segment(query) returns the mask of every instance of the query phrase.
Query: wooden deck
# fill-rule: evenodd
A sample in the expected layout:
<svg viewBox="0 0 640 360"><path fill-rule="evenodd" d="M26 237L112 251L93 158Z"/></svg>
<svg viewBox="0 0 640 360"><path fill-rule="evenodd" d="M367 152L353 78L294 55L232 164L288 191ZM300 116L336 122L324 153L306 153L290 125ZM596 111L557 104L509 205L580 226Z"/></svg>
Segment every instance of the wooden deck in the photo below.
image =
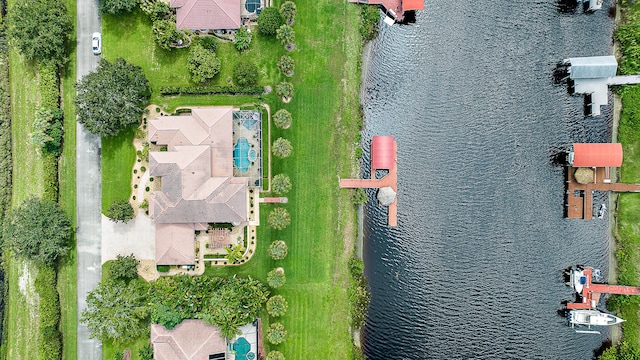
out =
<svg viewBox="0 0 640 360"><path fill-rule="evenodd" d="M371 179L340 179L339 183L341 188L374 188L391 187L394 191L397 194L397 142L394 141L394 163L392 169L379 169L371 168ZM397 195L393 203L388 206L388 226L397 226ZM390 172L380 179L375 179L376 170L387 170Z"/></svg>
<svg viewBox="0 0 640 360"><path fill-rule="evenodd" d="M573 219L578 219L591 220L593 217L593 191L637 192L640 192L640 184L632 184L614 183L606 182L605 168L597 168L594 180L587 184L581 184L576 181L574 177L574 168L568 166L567 171L567 188L566 197L567 217Z"/></svg>
<svg viewBox="0 0 640 360"><path fill-rule="evenodd" d="M349 0L349 2L354 3L374 5L381 5L387 10L391 10L395 13L397 18L402 18L402 0Z"/></svg>

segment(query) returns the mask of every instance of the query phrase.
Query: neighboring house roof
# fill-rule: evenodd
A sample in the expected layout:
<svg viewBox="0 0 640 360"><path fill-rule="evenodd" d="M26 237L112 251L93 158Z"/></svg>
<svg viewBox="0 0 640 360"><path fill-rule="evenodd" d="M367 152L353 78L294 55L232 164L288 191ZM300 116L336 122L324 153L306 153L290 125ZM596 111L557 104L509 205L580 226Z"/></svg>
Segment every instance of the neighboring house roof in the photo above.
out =
<svg viewBox="0 0 640 360"><path fill-rule="evenodd" d="M393 136L374 136L372 142L371 148L372 154L372 169L392 169L395 163L395 157L394 140Z"/></svg>
<svg viewBox="0 0 640 360"><path fill-rule="evenodd" d="M156 224L155 236L156 240L156 261L157 265L190 265L195 263L194 232L194 224Z"/></svg>
<svg viewBox="0 0 640 360"><path fill-rule="evenodd" d="M230 29L238 29L241 25L241 4L240 0L171 0L170 5L173 8L177 8L176 15L176 25L178 29L188 29L192 30L205 29L219 30Z"/></svg>
<svg viewBox="0 0 640 360"><path fill-rule="evenodd" d="M151 342L153 346L155 360L196 360L209 359L209 355L224 353L227 347L225 339L221 336L218 328L208 324L201 320L188 319L183 321L171 330L167 330L163 325L155 324L151 324Z"/></svg>
<svg viewBox="0 0 640 360"><path fill-rule="evenodd" d="M573 150L570 156L570 165L574 167L618 167L622 165L623 154L621 144L617 143L591 143L589 144L573 144Z"/></svg>

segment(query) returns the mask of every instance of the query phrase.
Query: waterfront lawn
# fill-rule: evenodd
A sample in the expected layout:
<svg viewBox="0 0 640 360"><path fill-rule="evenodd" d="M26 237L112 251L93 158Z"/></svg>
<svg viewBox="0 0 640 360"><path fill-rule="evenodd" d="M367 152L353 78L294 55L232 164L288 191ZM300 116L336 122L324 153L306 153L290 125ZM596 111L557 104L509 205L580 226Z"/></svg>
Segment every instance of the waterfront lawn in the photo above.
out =
<svg viewBox="0 0 640 360"><path fill-rule="evenodd" d="M104 214L112 202L116 200L127 200L131 195L132 190L131 185L131 181L133 166L136 160L136 156L135 149L133 145L134 132L134 128L132 127L121 132L115 137L102 138L101 172L102 180L102 211Z"/></svg>

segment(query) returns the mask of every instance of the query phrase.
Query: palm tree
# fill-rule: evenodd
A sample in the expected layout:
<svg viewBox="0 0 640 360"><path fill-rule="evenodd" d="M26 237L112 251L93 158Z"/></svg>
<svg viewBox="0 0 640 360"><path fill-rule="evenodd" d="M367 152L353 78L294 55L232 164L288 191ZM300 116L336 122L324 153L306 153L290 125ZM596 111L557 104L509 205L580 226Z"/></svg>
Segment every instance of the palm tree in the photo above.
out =
<svg viewBox="0 0 640 360"><path fill-rule="evenodd" d="M285 360L285 358L283 354L279 351L277 350L273 350L269 352L266 358L266 360Z"/></svg>
<svg viewBox="0 0 640 360"><path fill-rule="evenodd" d="M281 158L285 158L291 155L292 151L292 146L289 140L280 137L273 142L272 147L272 151L274 155L275 156Z"/></svg>
<svg viewBox="0 0 640 360"><path fill-rule="evenodd" d="M287 255L288 251L288 248L286 244L283 240L274 240L270 245L268 251L269 256L274 260L280 260L284 259Z"/></svg>
<svg viewBox="0 0 640 360"><path fill-rule="evenodd" d="M285 109L281 109L277 111L276 111L273 117L274 124L279 128L284 129L288 129L291 125L292 121L292 117L290 112Z"/></svg>
<svg viewBox="0 0 640 360"><path fill-rule="evenodd" d="M281 343L286 339L287 332L283 324L279 322L277 322L270 325L266 332L266 337L270 344L276 345Z"/></svg>
<svg viewBox="0 0 640 360"><path fill-rule="evenodd" d="M286 1L281 5L280 10L282 17L286 20L287 24L292 25L295 19L296 14L297 10L296 4L292 1Z"/></svg>
<svg viewBox="0 0 640 360"><path fill-rule="evenodd" d="M279 59L277 65L280 71L288 77L289 77L293 76L294 72L295 61L288 55L285 54Z"/></svg>
<svg viewBox="0 0 640 360"><path fill-rule="evenodd" d="M288 304L285 298L281 295L275 295L268 300L266 305L269 315L274 317L278 317L283 316L286 312L288 308Z"/></svg>
<svg viewBox="0 0 640 360"><path fill-rule="evenodd" d="M281 81L283 82L278 83L275 88L275 92L277 96L282 98L284 102L288 102L288 98L289 100L293 95L293 85L290 83L286 81Z"/></svg>
<svg viewBox="0 0 640 360"><path fill-rule="evenodd" d="M269 226L277 230L282 230L287 227L290 223L291 219L289 214L286 209L280 207L276 207L270 212L268 216L268 220Z"/></svg>
<svg viewBox="0 0 640 360"><path fill-rule="evenodd" d="M272 188L274 193L279 195L284 194L290 191L292 187L291 181L290 179L287 175L283 174L278 174L273 177L272 184Z"/></svg>
<svg viewBox="0 0 640 360"><path fill-rule="evenodd" d="M237 245L230 248L226 248L228 263L233 264L237 263L243 258L245 247L241 244L237 244Z"/></svg>
<svg viewBox="0 0 640 360"><path fill-rule="evenodd" d="M276 39L280 41L283 44L290 44L294 42L295 38L295 32L291 26L286 24L282 24L276 31Z"/></svg>

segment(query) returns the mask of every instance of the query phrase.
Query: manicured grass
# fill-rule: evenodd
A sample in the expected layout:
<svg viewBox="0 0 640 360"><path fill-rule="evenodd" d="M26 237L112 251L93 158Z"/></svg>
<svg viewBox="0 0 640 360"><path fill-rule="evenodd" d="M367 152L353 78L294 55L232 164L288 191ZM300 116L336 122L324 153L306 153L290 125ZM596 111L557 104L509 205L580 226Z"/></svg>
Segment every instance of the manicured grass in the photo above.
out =
<svg viewBox="0 0 640 360"><path fill-rule="evenodd" d="M61 85L62 107L64 111L64 128L63 151L59 161L59 203L71 220L72 228L76 228L76 131L75 108L73 101L76 92L74 86L76 79L76 50L75 41L71 41L69 61L61 78ZM60 329L63 336L63 359L77 359L77 278L76 255L76 242L75 233L71 241L71 250L68 257L64 259L58 268L58 279L57 288L60 296L61 318ZM76 0L65 0L66 4L72 17L72 21L75 29L76 9ZM75 39L75 30L71 38Z"/></svg>
<svg viewBox="0 0 640 360"><path fill-rule="evenodd" d="M283 266L287 276L286 286L272 293L284 295L289 304L289 312L281 320L288 331L287 341L273 348L281 350L287 359L302 359L314 354L324 359L349 359L352 349L349 327L347 288L349 283L347 262L353 251L354 225L354 208L350 201L351 191L338 189L337 176L354 176L354 151L358 146L357 137L359 120L357 94L360 80L359 65L361 44L357 29L359 14L358 6L335 0L297 0L298 14L294 28L296 32L296 50L290 54L296 62L295 76L290 80L296 91L290 104L283 104L272 95L262 97L271 107L272 112L284 107L293 114L293 126L287 130L273 130L272 139L282 136L292 141L294 154L289 158L272 162L272 174L285 173L291 177L294 189L287 194L290 202L282 205L291 213L292 225L281 232L269 229L266 219L269 211L275 205L262 205L256 253L250 262L239 267L207 268L206 275L229 276L234 274L248 275L264 281L270 268ZM172 60L158 55L162 50L150 50L152 38L149 25L146 29L139 26L145 21L135 14L122 18L104 17L103 26L106 56L110 59L120 56L144 68L154 90L162 85L188 85L186 69L182 69L184 52L171 52ZM271 39L265 41L258 34L250 50L260 67L264 85L274 85L285 78L275 68L276 61L285 51L280 44ZM151 100L168 108L177 106L254 103L259 99L222 96L200 96L161 98L156 94ZM275 262L266 255L267 246L275 239L286 240L290 253L285 260ZM218 53L223 62L223 70L216 82L227 80L225 65L241 55L221 45ZM104 343L103 357L110 358L114 346ZM134 24L125 33L124 24ZM114 43L126 38L129 43ZM269 319L265 315L264 324L268 327ZM103 144L103 155L109 145Z"/></svg>
<svg viewBox="0 0 640 360"><path fill-rule="evenodd" d="M31 131L31 127L35 110L39 102L38 81L36 74L36 68L31 64L27 64L21 55L14 51L10 51L10 58L12 129L13 174L12 193L12 206L17 206L25 199L31 196L41 196L43 189L43 167L40 155L36 152L36 148L28 142L28 135ZM33 282L23 282L25 291L21 293L19 285L19 277L26 272L24 279L35 276L35 267L11 255L7 255L7 275L9 279L9 300L7 306L6 322L9 326L7 343L8 347L7 355L9 359L32 359L38 356L37 342L38 310L37 306L24 306L35 301Z"/></svg>
<svg viewBox="0 0 640 360"><path fill-rule="evenodd" d="M133 167L136 160L135 149L133 145L134 131L133 127L123 131L116 136L102 139L102 152L101 163L102 185L102 212L105 213L110 204L116 200L122 200L129 199L131 192L131 179Z"/></svg>

